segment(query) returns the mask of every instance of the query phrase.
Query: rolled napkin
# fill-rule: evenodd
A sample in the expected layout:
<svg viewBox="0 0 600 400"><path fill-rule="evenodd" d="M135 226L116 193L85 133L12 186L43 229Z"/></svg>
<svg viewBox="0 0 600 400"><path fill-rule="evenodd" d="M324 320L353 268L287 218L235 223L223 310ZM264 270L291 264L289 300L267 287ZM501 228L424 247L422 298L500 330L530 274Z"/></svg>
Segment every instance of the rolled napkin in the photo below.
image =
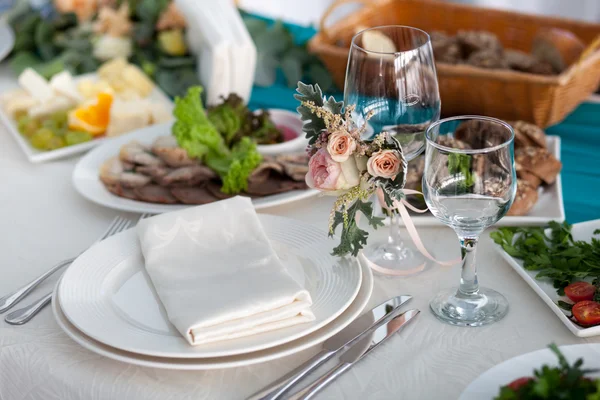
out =
<svg viewBox="0 0 600 400"><path fill-rule="evenodd" d="M191 345L195 345L252 335L315 320L314 314L309 310L312 302L309 292L301 287L290 275L275 253L261 225L250 199L238 196L226 200L156 216L138 222L137 231L145 261L145 267L171 322Z"/></svg>

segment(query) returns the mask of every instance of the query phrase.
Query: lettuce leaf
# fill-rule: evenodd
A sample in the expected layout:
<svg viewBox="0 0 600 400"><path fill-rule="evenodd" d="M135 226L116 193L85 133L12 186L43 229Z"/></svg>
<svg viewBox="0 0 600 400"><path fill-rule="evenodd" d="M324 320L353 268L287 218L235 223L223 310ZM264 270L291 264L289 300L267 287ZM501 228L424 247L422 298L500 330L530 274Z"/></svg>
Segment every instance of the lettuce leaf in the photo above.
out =
<svg viewBox="0 0 600 400"><path fill-rule="evenodd" d="M202 160L205 164L219 175L223 183L221 190L228 194L238 194L248 188L248 179L253 170L261 163L263 157L258 153L255 142L248 138L243 138L231 148L228 147L223 137L207 116L200 97L202 89L199 85L188 89L186 96L182 98L176 97L175 102L174 115L176 119L171 132L176 138L179 145L187 151L190 157Z"/></svg>

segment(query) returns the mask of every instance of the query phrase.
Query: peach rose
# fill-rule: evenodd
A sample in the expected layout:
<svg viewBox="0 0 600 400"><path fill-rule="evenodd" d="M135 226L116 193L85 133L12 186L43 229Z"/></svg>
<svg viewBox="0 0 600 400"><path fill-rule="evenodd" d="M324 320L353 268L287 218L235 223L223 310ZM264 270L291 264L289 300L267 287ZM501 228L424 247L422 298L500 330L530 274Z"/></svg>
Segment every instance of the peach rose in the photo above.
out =
<svg viewBox="0 0 600 400"><path fill-rule="evenodd" d="M327 150L334 161L339 162L345 162L356 149L357 145L355 139L350 136L347 132L342 131L338 131L333 133L329 135L327 146Z"/></svg>
<svg viewBox="0 0 600 400"><path fill-rule="evenodd" d="M309 171L305 178L307 185L311 188L317 189L327 193L336 195L345 190L352 188L360 183L360 174L353 156L341 163L334 161L326 149L321 149L311 157L309 164Z"/></svg>
<svg viewBox="0 0 600 400"><path fill-rule="evenodd" d="M399 153L395 150L381 150L372 154L372 155L367 162L367 170L369 174L375 177L380 177L388 179L392 179L400 172L401 162Z"/></svg>

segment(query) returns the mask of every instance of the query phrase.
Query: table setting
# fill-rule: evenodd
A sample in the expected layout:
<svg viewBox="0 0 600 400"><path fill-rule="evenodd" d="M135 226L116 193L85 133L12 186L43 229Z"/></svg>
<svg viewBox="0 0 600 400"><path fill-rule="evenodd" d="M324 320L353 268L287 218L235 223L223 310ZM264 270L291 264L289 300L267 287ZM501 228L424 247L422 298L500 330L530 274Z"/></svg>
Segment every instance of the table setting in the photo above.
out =
<svg viewBox="0 0 600 400"><path fill-rule="evenodd" d="M230 0L209 11L207 1L176 0L160 6L150 2L114 4L55 2L44 9L20 2L2 19L8 24L7 61L0 65L0 166L4 256L0 293L0 399L390 399L394 398L521 399L591 399L600 395L596 355L600 350L600 223L593 169L593 132L600 130L594 101L581 104L599 85L597 26L531 18L538 31L528 34L532 52L500 33L470 26L451 34L432 30L416 18L412 24L389 23L377 14L413 0L378 0L328 28L324 22L344 0L335 1L322 17L320 31L306 44L314 31L238 10L239 3ZM563 94L539 92L540 99L564 97L564 105L550 111L539 101L513 112L493 100L481 108L471 99L459 108L453 91L472 78L468 92L490 92L498 76L524 85L578 82ZM342 85L339 76L340 48L347 48ZM86 63L74 55L73 45L92 56ZM476 6L453 6L467 14L481 12ZM559 37L571 44L568 51L556 43ZM449 85L453 70L462 84Z"/></svg>

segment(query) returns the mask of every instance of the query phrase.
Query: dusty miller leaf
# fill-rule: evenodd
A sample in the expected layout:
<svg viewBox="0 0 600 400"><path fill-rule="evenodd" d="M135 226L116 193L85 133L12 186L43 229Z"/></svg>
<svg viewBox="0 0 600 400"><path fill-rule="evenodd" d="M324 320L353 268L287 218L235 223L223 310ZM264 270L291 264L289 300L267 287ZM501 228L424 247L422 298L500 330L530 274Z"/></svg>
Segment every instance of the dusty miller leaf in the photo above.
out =
<svg viewBox="0 0 600 400"><path fill-rule="evenodd" d="M355 218L357 212L361 212L367 219L369 225L376 229L383 225L383 218L373 216L373 208L372 203L358 200L347 209L348 219L348 224L344 226L344 217L342 212L336 212L334 218L332 230L334 231L341 223L342 227L342 231L340 235L340 244L333 249L332 255L337 256L343 256L350 254L355 257L357 256L359 251L367 244L368 232L358 227Z"/></svg>
<svg viewBox="0 0 600 400"><path fill-rule="evenodd" d="M318 84L314 85L304 83L299 81L294 98L301 102L312 102L316 106L324 107L334 114L341 114L343 107L343 101L337 102L332 96L325 101L322 91ZM316 141L322 130L327 129L324 120L318 117L305 105L302 104L296 109L304 122L303 128L310 145Z"/></svg>

